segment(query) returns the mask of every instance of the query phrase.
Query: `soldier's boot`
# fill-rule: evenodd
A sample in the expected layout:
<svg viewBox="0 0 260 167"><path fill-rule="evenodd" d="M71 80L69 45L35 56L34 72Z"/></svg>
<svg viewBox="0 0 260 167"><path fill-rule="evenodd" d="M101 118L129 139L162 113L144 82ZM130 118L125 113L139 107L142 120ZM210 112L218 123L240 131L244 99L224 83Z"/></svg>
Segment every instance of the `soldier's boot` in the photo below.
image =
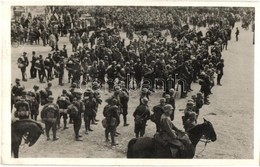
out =
<svg viewBox="0 0 260 167"><path fill-rule="evenodd" d="M105 132L106 143L107 142L109 142L110 141L108 135L109 134Z"/></svg>
<svg viewBox="0 0 260 167"><path fill-rule="evenodd" d="M93 125L97 125L96 121L95 123L95 118L92 118L92 123Z"/></svg>
<svg viewBox="0 0 260 167"><path fill-rule="evenodd" d="M53 130L53 141L55 141L59 139L60 138L56 136L56 130Z"/></svg>
<svg viewBox="0 0 260 167"><path fill-rule="evenodd" d="M85 134L88 134L88 130L89 128L87 122L85 122Z"/></svg>
<svg viewBox="0 0 260 167"><path fill-rule="evenodd" d="M49 133L46 132L47 140L48 142L50 140Z"/></svg>
<svg viewBox="0 0 260 167"><path fill-rule="evenodd" d="M64 122L64 129L63 127L64 130L69 128L67 126L67 121L65 119Z"/></svg>
<svg viewBox="0 0 260 167"><path fill-rule="evenodd" d="M83 141L80 137L79 139L79 134L76 134L75 137L75 141Z"/></svg>
<svg viewBox="0 0 260 167"><path fill-rule="evenodd" d="M113 134L111 134L111 142L112 140L111 145L114 146L118 145L119 144L115 142L115 138Z"/></svg>
<svg viewBox="0 0 260 167"><path fill-rule="evenodd" d="M127 123L127 119L125 115L123 119L124 119L124 125L122 126L128 126L130 124Z"/></svg>

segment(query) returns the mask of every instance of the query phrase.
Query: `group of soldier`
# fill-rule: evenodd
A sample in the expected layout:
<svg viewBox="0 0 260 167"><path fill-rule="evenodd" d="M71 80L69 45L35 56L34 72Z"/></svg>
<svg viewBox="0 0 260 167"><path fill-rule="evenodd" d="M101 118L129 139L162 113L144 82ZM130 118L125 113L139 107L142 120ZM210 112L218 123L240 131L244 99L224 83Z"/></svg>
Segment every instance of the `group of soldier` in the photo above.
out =
<svg viewBox="0 0 260 167"><path fill-rule="evenodd" d="M53 132L53 141L58 139L56 133L61 124L61 118L63 118L63 129L68 129L68 123L73 123L75 138L76 141L82 141L80 130L83 119L85 123L85 133L87 134L92 131L91 124L97 124L96 116L102 101L100 91L108 86L109 91L112 92L112 96L104 101L108 104L103 108L103 114L105 118L101 121L105 129L105 140L110 142L109 133L111 137L111 145L117 145L115 137L121 134L116 130L120 123L120 115L123 114L123 126L128 126L129 122L127 121L129 97L129 90L140 88L140 103L133 113L135 124L134 130L136 137L142 137L145 133L146 126L149 119L155 123L157 133L166 133L167 126L173 126L168 122L174 119L176 93L181 86L181 98L186 98L188 92L194 91L191 89L192 83L199 83L201 87L200 91L189 100L184 111L183 121L184 129L187 131L196 125L199 112L203 105L211 104L208 99L211 93L211 89L215 86L215 75L217 75L217 85L221 86L221 79L223 75L224 61L222 58L222 51L225 43L222 39L223 36L218 36L215 34L227 35L227 33L218 33L226 29L227 25L216 24L210 28L211 33L207 33L206 38L196 35L191 37L186 34L190 34L191 30L183 30L181 38L177 37L173 37L171 42L167 42L166 38L153 35L145 40L144 36L139 36L139 39L130 40L130 44L125 44L125 39L120 36L121 29L116 25L111 29L103 30L97 29L90 35L87 31L80 35L75 28L70 35L70 43L74 36L86 36L86 41L80 40L83 44L82 46L72 45L73 49L73 53L69 56L65 44L61 50L55 47L54 51L47 56L39 55L33 50L32 54L30 74L32 79L36 78L38 73L40 83L47 81L47 87L39 91L39 85L34 85L33 90L26 92L24 87L20 84L20 79L16 79L16 83L12 89L12 108L14 104L16 109L15 116L21 119L28 119L31 115L31 119L37 120L39 113L45 125L47 139L50 140L49 133L51 128ZM150 96L158 88L164 88L163 97L156 106L152 108L153 113L148 109ZM27 82L26 69L30 64L26 51L18 59L18 66L22 73L22 81ZM65 87L55 103L53 94L51 90L52 84L51 82L55 77L59 79L59 85ZM71 89L67 90L64 85L64 78L66 68L68 75L68 80L71 84ZM90 87L83 93L79 88L83 85ZM43 106L40 113L40 105ZM167 135L177 136L172 134Z"/></svg>

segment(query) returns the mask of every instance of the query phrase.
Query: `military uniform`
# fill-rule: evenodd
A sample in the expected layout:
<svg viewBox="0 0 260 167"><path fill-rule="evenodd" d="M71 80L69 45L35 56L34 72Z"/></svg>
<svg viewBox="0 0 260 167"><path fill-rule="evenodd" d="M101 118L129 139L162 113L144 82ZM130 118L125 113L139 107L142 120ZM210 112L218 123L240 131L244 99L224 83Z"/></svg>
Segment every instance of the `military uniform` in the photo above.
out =
<svg viewBox="0 0 260 167"><path fill-rule="evenodd" d="M29 119L30 113L30 105L25 97L22 97L20 100L15 103L15 107L16 109L15 113L15 117L18 117L20 119Z"/></svg>
<svg viewBox="0 0 260 167"><path fill-rule="evenodd" d="M53 103L54 98L51 96L49 96L47 100L48 100L48 103L44 105L44 106L41 112L41 117L43 121L45 124L45 128L46 132L47 140L50 140L49 133L50 129L52 129L53 135L53 140L57 140L59 139L56 135L57 127L57 123L59 116L59 107L58 105Z"/></svg>
<svg viewBox="0 0 260 167"><path fill-rule="evenodd" d="M82 136L79 134L80 126L81 128L82 119L81 114L84 112L85 108L85 107L82 101L81 102L81 97L82 93L78 91L76 91L74 92L76 97L75 96L73 103L72 101L72 106L71 104L69 108L68 106L68 113L72 115L71 116L73 120L73 124L75 135L75 140L78 141L82 141L82 139L78 138ZM76 109L75 114L74 114L71 112L75 109ZM75 107L75 108L73 107L74 105Z"/></svg>
<svg viewBox="0 0 260 167"><path fill-rule="evenodd" d="M18 64L18 68L20 68L22 75L22 79L23 81L27 81L26 71L26 67L29 65L29 61L26 55L28 53L24 52L22 56L18 58L17 62Z"/></svg>
<svg viewBox="0 0 260 167"><path fill-rule="evenodd" d="M106 121L105 136L107 143L109 140L109 132L111 136L111 145L117 145L116 141L115 143L115 139L116 127L117 127L119 123L118 106L116 106L116 99L112 100L110 104L109 104L104 107L103 114L106 119L107 123Z"/></svg>
<svg viewBox="0 0 260 167"><path fill-rule="evenodd" d="M145 134L146 123L150 118L150 111L147 104L148 103L148 99L147 98L143 98L142 100L142 104L137 107L133 114L133 115L135 119L135 126L134 131L136 135L136 138L141 137Z"/></svg>
<svg viewBox="0 0 260 167"><path fill-rule="evenodd" d="M96 115L96 107L97 103L95 98L93 96L93 92L92 92L88 95L90 96L85 96L84 103L85 107L84 116L85 126L86 134L88 134L88 131L94 131L90 128L90 124L91 120L93 120Z"/></svg>
<svg viewBox="0 0 260 167"><path fill-rule="evenodd" d="M60 118L59 116L58 123L58 129L60 126L60 120L62 116L63 118L64 128L62 129L67 129L67 121L68 117L67 113L67 109L70 104L69 98L65 95L60 95L62 96L59 96L56 103L58 104L59 108Z"/></svg>

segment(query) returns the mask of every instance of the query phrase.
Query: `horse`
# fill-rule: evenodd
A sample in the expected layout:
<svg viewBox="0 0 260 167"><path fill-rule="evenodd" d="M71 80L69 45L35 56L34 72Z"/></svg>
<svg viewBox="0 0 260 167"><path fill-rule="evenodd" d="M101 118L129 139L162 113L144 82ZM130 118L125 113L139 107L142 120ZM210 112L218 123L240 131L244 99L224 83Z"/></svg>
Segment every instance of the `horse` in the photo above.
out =
<svg viewBox="0 0 260 167"><path fill-rule="evenodd" d="M30 145L28 146L30 147L35 144L41 135L42 134L44 134L44 131L42 125L32 120L26 119L22 120L17 120L13 122L12 121L11 128L11 150L14 156L14 158L18 158L19 150L19 146L21 145L22 139L23 137L24 139L26 144Z"/></svg>
<svg viewBox="0 0 260 167"><path fill-rule="evenodd" d="M170 148L169 145L164 146L153 138L149 137L135 138L131 139L128 144L127 154L127 158L187 158L191 159L194 157L197 143L198 143L203 135L205 136L208 141L212 141L213 142L217 140L217 137L214 129L212 124L204 118L204 122L201 124L196 125L194 128L190 129L187 133L191 143L186 143L185 146L184 150L180 152L178 151L174 154L172 153Z"/></svg>

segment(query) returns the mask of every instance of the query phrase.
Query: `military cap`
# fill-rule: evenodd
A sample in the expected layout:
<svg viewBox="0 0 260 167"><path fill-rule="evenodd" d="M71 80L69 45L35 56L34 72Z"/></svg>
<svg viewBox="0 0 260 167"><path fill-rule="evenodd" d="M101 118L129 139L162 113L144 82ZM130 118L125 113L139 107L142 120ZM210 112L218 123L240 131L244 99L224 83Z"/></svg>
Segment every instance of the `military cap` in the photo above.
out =
<svg viewBox="0 0 260 167"><path fill-rule="evenodd" d="M33 87L34 89L38 89L40 87L38 85L34 85Z"/></svg>
<svg viewBox="0 0 260 167"><path fill-rule="evenodd" d="M202 94L203 93L199 92L198 91L197 96L202 96Z"/></svg>
<svg viewBox="0 0 260 167"><path fill-rule="evenodd" d="M197 118L197 114L194 112L190 112L189 114L189 118L193 118L196 119Z"/></svg>
<svg viewBox="0 0 260 167"><path fill-rule="evenodd" d="M164 109L164 112L166 112L173 109L172 105L168 104L166 104L163 109Z"/></svg>
<svg viewBox="0 0 260 167"><path fill-rule="evenodd" d="M22 95L26 95L28 93L24 90L20 93L22 93Z"/></svg>
<svg viewBox="0 0 260 167"><path fill-rule="evenodd" d="M148 93L149 90L147 88L143 88L142 91L142 93Z"/></svg>
<svg viewBox="0 0 260 167"><path fill-rule="evenodd" d="M49 96L47 99L47 101L52 101L50 102L54 101L54 97L53 96Z"/></svg>
<svg viewBox="0 0 260 167"><path fill-rule="evenodd" d="M166 99L165 98L161 98L160 101L160 103L165 103L166 101Z"/></svg>
<svg viewBox="0 0 260 167"><path fill-rule="evenodd" d="M148 103L148 99L145 97L141 99L141 101L143 104L147 104Z"/></svg>
<svg viewBox="0 0 260 167"><path fill-rule="evenodd" d="M15 82L20 82L20 80L21 79L17 78L16 77Z"/></svg>
<svg viewBox="0 0 260 167"><path fill-rule="evenodd" d="M165 94L165 97L166 99L171 97L170 96L169 94Z"/></svg>
<svg viewBox="0 0 260 167"><path fill-rule="evenodd" d="M172 88L168 91L173 94L175 91L176 90Z"/></svg>
<svg viewBox="0 0 260 167"><path fill-rule="evenodd" d="M49 87L53 86L51 85L53 84L49 82L47 85Z"/></svg>
<svg viewBox="0 0 260 167"><path fill-rule="evenodd" d="M194 106L194 103L192 101L188 101L190 102L187 102L187 106Z"/></svg>
<svg viewBox="0 0 260 167"><path fill-rule="evenodd" d="M73 94L81 96L82 94L83 93L78 90L77 90L73 92L75 93Z"/></svg>

